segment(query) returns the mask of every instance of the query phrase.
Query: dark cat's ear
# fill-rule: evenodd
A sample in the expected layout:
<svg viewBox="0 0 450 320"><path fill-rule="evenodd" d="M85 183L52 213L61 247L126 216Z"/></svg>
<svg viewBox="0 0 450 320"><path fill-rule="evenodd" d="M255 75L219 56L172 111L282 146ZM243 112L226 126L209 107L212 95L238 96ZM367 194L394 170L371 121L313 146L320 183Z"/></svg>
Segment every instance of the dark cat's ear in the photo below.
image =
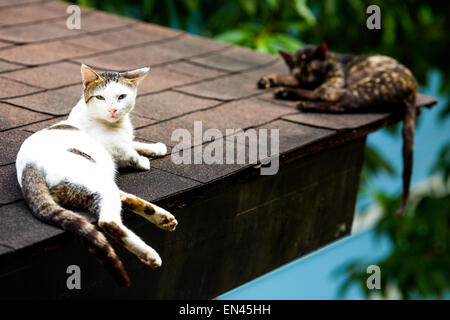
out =
<svg viewBox="0 0 450 320"><path fill-rule="evenodd" d="M82 80L84 87L88 86L88 85L94 81L95 81L101 77L100 75L91 68L83 64L81 66L81 70Z"/></svg>
<svg viewBox="0 0 450 320"><path fill-rule="evenodd" d="M294 68L295 64L295 63L293 55L287 52L280 50L278 51L281 56L285 62L290 68Z"/></svg>
<svg viewBox="0 0 450 320"><path fill-rule="evenodd" d="M122 72L121 71L120 76L128 80L135 86L136 86L145 78L148 73L150 69L150 67L143 67L145 68L141 68L129 71Z"/></svg>
<svg viewBox="0 0 450 320"><path fill-rule="evenodd" d="M314 49L313 57L317 59L324 60L326 56L327 52L327 44L328 43L324 42L317 46L315 50Z"/></svg>

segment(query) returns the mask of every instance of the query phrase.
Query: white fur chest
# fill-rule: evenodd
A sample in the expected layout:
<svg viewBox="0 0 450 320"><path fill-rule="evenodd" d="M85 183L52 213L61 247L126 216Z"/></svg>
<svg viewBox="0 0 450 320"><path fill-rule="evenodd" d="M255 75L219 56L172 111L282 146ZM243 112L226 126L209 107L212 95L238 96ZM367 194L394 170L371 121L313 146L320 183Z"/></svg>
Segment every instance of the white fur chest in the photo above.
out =
<svg viewBox="0 0 450 320"><path fill-rule="evenodd" d="M116 159L117 157L117 150L121 149L121 146L125 144L130 144L134 138L132 125L128 115L124 116L118 123L109 123L99 120L91 118L86 111L86 106L82 98L72 110L69 116L68 121L76 126L86 133L92 138L101 143L106 150Z"/></svg>

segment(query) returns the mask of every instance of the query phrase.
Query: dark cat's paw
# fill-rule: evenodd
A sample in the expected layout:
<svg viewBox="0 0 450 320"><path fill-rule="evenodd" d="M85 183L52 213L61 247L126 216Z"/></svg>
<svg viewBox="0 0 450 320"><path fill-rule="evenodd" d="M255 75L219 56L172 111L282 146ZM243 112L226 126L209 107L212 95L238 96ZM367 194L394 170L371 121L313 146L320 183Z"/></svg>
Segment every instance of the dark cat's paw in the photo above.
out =
<svg viewBox="0 0 450 320"><path fill-rule="evenodd" d="M274 86L275 84L276 75L274 74L270 74L260 78L257 84L258 88L262 89L266 89Z"/></svg>
<svg viewBox="0 0 450 320"><path fill-rule="evenodd" d="M335 103L320 101L299 101L296 108L303 112L335 113L345 113L346 109L339 103L333 102Z"/></svg>
<svg viewBox="0 0 450 320"><path fill-rule="evenodd" d="M274 97L278 99L290 99L291 97L291 95L288 89L281 87L282 88L277 88L274 92Z"/></svg>
<svg viewBox="0 0 450 320"><path fill-rule="evenodd" d="M318 111L315 103L314 102L306 101L299 101L297 105L297 109L304 112L316 112Z"/></svg>

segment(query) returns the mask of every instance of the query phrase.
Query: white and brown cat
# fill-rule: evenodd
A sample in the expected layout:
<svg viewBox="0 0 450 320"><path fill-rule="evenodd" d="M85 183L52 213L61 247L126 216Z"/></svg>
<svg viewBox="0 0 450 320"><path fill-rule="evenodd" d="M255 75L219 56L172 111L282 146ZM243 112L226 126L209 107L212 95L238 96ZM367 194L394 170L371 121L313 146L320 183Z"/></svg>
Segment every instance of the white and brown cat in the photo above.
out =
<svg viewBox="0 0 450 320"><path fill-rule="evenodd" d="M128 286L130 282L129 278L119 258L105 236L89 221L70 209L84 210L97 215L100 228L134 254L144 263L153 268L161 266L161 259L157 252L143 241L122 223L121 213L123 207L140 215L162 229L173 231L177 224L175 217L165 210L155 205L119 189L115 181L117 167L132 167L144 170L150 170L150 160L145 156L162 156L168 151L163 143L150 144L134 141L133 130L129 115L135 104L138 84L143 80L149 71L148 67L126 72L107 72L99 73L82 64L81 72L84 89L81 99L72 110L67 120L58 123L37 132L25 140L18 153L16 161L17 176L24 198L35 217L47 223L54 225L81 237L86 243L91 252L99 258L121 286Z"/></svg>

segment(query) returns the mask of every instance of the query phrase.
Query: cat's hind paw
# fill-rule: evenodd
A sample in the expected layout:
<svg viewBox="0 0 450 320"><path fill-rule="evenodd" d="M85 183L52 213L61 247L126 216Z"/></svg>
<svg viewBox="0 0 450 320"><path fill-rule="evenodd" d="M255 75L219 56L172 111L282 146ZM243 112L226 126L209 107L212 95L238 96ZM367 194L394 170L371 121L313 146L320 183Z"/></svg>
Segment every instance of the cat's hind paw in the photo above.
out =
<svg viewBox="0 0 450 320"><path fill-rule="evenodd" d="M301 101L297 103L297 109L304 112L317 112L317 108L316 108L314 103L309 101Z"/></svg>
<svg viewBox="0 0 450 320"><path fill-rule="evenodd" d="M170 231L174 231L175 230L178 223L176 219L173 216L168 218L166 217L164 217L158 225L159 228Z"/></svg>
<svg viewBox="0 0 450 320"><path fill-rule="evenodd" d="M281 88L277 88L274 92L274 97L278 99L289 99L291 97L290 92L286 89L282 87Z"/></svg>
<svg viewBox="0 0 450 320"><path fill-rule="evenodd" d="M156 208L155 217L155 225L164 230L170 231L174 231L175 230L178 223L174 216L167 211L159 207Z"/></svg>
<svg viewBox="0 0 450 320"><path fill-rule="evenodd" d="M299 97L296 92L297 92L298 89L294 89L287 87L280 87L274 90L274 98L279 99L294 101L296 101L300 98Z"/></svg>
<svg viewBox="0 0 450 320"><path fill-rule="evenodd" d="M152 268L156 268L161 267L162 263L162 260L157 252L151 248L149 248L149 250L145 253L139 256L139 258L143 263Z"/></svg>
<svg viewBox="0 0 450 320"><path fill-rule="evenodd" d="M313 101L300 101L297 105L297 109L303 112L307 112L338 113L345 113L346 111L347 110L340 105L342 104L336 103Z"/></svg>

